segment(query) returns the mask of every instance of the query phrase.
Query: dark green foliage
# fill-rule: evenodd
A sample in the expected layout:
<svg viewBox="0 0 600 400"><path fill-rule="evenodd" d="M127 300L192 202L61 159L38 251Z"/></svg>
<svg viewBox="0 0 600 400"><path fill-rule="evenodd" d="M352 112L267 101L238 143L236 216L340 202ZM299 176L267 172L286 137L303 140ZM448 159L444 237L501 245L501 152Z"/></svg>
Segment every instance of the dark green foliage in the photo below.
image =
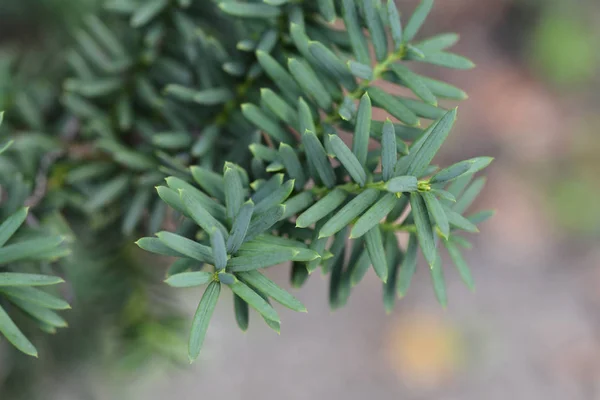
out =
<svg viewBox="0 0 600 400"><path fill-rule="evenodd" d="M0 204L0 331L19 350L36 356L36 349L11 319L12 309L24 310L46 332L66 325L56 311L70 307L60 297L37 286L64 282L45 273L49 264L68 255L68 244L55 223L46 222L48 215L60 216L68 232L73 221L85 221L93 238L101 241L110 230L116 243L129 243L146 232L148 236L135 242L149 253L178 258L168 270L165 282L176 289L206 285L192 324L188 354L191 361L198 356L221 290L233 292L235 319L242 330L249 328L249 307L254 308L271 328L279 332L281 320L269 301L273 300L295 311L306 311L301 302L263 275L263 268L292 262L291 284L299 288L319 266L330 276L330 306L340 308L371 265L384 284L384 306L391 312L397 293L404 297L417 265L417 251L420 247L430 267L435 292L442 305L447 303L439 248L446 247L466 285L474 285L461 253L459 231L477 232L477 225L490 216L484 213L463 217L483 187L485 178L470 179L492 161L486 157L463 161L440 171L431 164L451 130L458 112L439 107L438 98L462 99L467 96L459 88L413 73L410 61L461 69L473 67L469 60L448 52L458 37L449 33L418 42L414 40L434 1L424 0L404 25L393 2L380 0L258 1L113 1L81 21L55 78L62 85L50 85L48 91L11 86L2 98L8 124L0 141L0 188L9 194ZM26 204L45 220L19 229L27 216ZM373 107L383 108L395 120L373 120ZM404 87L405 96L392 95L381 82ZM398 232L411 232L408 248L402 249L397 239ZM341 17L347 30L337 30L331 23ZM342 130L353 134L351 142L343 140ZM410 215L398 222L410 202ZM346 248L353 249L347 261Z"/></svg>

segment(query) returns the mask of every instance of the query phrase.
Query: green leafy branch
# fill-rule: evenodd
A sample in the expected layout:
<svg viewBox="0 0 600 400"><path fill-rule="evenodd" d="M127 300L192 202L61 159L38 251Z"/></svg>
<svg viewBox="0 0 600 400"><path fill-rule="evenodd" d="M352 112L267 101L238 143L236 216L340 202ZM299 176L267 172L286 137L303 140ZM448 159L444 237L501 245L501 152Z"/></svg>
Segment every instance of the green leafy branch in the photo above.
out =
<svg viewBox="0 0 600 400"><path fill-rule="evenodd" d="M436 296L443 306L447 303L440 249L445 248L465 283L472 288L473 280L462 254L471 245L460 234L474 232L492 213L465 214L485 185L485 178L473 178L493 161L489 157L472 158L441 169L432 163L454 125L458 109L441 107L442 100L464 100L467 93L454 86L416 73L409 67L416 62L457 69L471 69L474 63L449 51L459 38L453 33L415 41L434 1L423 0L404 25L393 1L369 0L288 0L192 2L188 0L109 1L99 15L87 17L67 58L72 71L63 85L59 118L78 126L67 145L83 147L94 156L77 158L69 149L53 167L50 178L65 210L83 211L96 231L118 224L128 237L141 229L157 235L140 239L137 244L146 251L175 258L167 273L166 284L178 288L206 286L192 324L188 350L190 361L199 356L213 311L225 285L232 292L235 318L242 331L249 327L249 308L255 308L267 325L279 333L281 321L271 301L303 313L306 309L295 297L266 277L263 269L290 262L292 286L300 287L318 267L329 277L330 308L340 308L371 267L382 282L384 306L390 313L398 297L406 295L421 251L429 267ZM44 113L30 97L15 107L37 127L64 135L64 125L44 125ZM33 353L8 322L3 323L18 347ZM5 282L24 282L33 287L35 280L11 274ZM27 190L13 191L9 214ZM57 242L58 250L31 254L60 256L64 250ZM400 246L398 234L409 234L408 247ZM373 119L377 108L384 110L390 118ZM51 319L58 328L59 319L36 313L36 320ZM13 224L26 212L22 210L7 219ZM345 28L339 30L332 23L340 16ZM341 132L351 133L350 140L344 140ZM16 305L7 293L1 298Z"/></svg>
<svg viewBox="0 0 600 400"><path fill-rule="evenodd" d="M299 286L320 266L330 277L330 304L333 309L344 305L353 286L359 282L371 266L384 284L384 306L391 311L397 295L404 296L416 267L417 249L421 250L430 267L435 292L442 306L447 302L438 243L442 242L466 283L472 287L472 278L458 247L469 244L457 235L458 231L477 232L477 225L492 214L462 215L482 188L481 179L468 186L472 176L490 164L491 158L482 157L464 161L441 170L431 164L453 126L458 111L438 109L437 96L458 99L467 97L460 89L415 74L400 61L413 60L466 70L474 65L463 57L443 51L457 41L455 35L444 35L411 45L433 2L424 0L403 30L393 1L389 1L385 9L375 1L356 2L343 0L341 10L347 32L345 43L320 36L323 42L310 39L302 5L286 1L271 5L233 2L221 3L222 10L239 18L257 19L269 26L272 18L289 17L288 39L293 48L266 47L255 50L256 60L272 84L261 88L257 104L250 102L241 105L242 115L266 135L263 141L251 143L253 182L245 169L226 161L222 176L202 167L191 167L190 174L202 191L177 177L166 178L167 186L157 187L160 198L196 224L175 234L164 232L137 242L140 247L159 254L180 257L171 267L166 283L180 287L208 284L193 322L188 351L191 361L198 355L222 285L229 286L234 293L236 318L242 330L248 327L248 306L255 308L272 328L279 332L280 321L267 299L272 299L300 312L305 309L288 294L282 299L282 290L257 270L292 261L292 284ZM372 84L381 79L407 87L419 100L392 95ZM373 103L401 122L372 121ZM378 63L372 68L369 50L362 31L368 29ZM395 234L408 231L410 237L408 249L401 249ZM338 135L339 128L353 131L352 143L348 146ZM426 130L419 130L420 118L435 120ZM318 3L328 21L332 18L330 6ZM391 31L393 49L390 53L385 28ZM369 142L374 137L381 147L370 151ZM345 248L351 247L349 263L345 263ZM247 280L250 273L257 281Z"/></svg>

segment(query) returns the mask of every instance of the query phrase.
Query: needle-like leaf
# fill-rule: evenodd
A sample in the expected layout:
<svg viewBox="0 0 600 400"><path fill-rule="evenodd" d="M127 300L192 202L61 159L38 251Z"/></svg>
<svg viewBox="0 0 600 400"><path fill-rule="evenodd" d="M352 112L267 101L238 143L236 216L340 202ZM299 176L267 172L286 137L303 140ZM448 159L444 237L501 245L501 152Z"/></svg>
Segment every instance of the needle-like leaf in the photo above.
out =
<svg viewBox="0 0 600 400"><path fill-rule="evenodd" d="M210 321L219 297L221 288L221 283L212 281L208 286L201 299L194 317L192 324L188 347L188 355L190 362L193 362L198 356L202 347Z"/></svg>

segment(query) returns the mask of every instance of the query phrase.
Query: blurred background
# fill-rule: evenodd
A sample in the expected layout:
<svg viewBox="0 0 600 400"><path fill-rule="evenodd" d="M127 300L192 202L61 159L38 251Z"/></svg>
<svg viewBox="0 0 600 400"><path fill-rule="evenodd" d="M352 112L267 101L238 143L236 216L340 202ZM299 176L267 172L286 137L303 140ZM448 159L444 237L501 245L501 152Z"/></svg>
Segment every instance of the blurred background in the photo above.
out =
<svg viewBox="0 0 600 400"><path fill-rule="evenodd" d="M465 89L471 97L461 104L458 124L444 149L440 165L483 154L496 157L477 207L497 209L497 216L485 224L468 257L477 285L475 293L468 292L454 271L447 271L449 306L445 311L437 304L423 263L406 298L400 301L392 315L384 314L381 285L373 273L356 289L345 308L331 313L327 305L327 282L316 274L296 295L308 306L308 315L279 310L283 320L281 337L259 323L243 335L236 327L229 302L220 300L200 360L188 367L184 341L158 336L155 343L173 342L174 363L165 364L158 354L140 369L95 358L93 348L85 361L73 363L59 374L49 371L38 380L46 399L195 399L200 396L223 399L435 399L600 399L600 175L600 52L600 3L596 0L439 0L422 35L453 31L461 33L462 40L453 51L471 58L478 66L471 72L440 73L440 69L428 68L427 72ZM66 2L58 0L0 0L0 45L34 46L47 29L60 29L65 18L77 18L91 1ZM180 299L186 330L200 295L192 288ZM274 269L271 276L287 288L288 268ZM416 1L400 0L398 6L405 16L412 12ZM0 386L9 384L4 377L0 358Z"/></svg>

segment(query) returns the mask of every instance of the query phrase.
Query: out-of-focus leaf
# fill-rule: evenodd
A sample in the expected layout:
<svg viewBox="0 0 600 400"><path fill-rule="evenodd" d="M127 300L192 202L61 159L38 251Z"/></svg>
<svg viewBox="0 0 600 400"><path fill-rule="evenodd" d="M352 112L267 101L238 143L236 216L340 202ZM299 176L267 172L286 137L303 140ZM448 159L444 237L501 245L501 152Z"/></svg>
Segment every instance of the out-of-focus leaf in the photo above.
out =
<svg viewBox="0 0 600 400"><path fill-rule="evenodd" d="M105 96L114 93L123 85L123 80L116 78L111 78L97 79L93 81L85 81L73 78L70 78L65 81L64 86L65 90L77 93L87 98L93 98Z"/></svg>
<svg viewBox="0 0 600 400"><path fill-rule="evenodd" d="M54 276L24 273L8 272L0 272L0 287L36 286L44 286L57 284L65 282L62 278Z"/></svg>
<svg viewBox="0 0 600 400"><path fill-rule="evenodd" d="M473 203L477 197L481 192L486 183L487 179L484 177L480 177L475 180L464 192L458 199L456 203L452 208L455 211L460 214L464 213Z"/></svg>
<svg viewBox="0 0 600 400"><path fill-rule="evenodd" d="M280 65L276 60L267 53L260 50L256 52L257 58L260 64L278 87L282 93L286 94L289 98L295 102L301 94L301 91L298 85L294 79L285 68Z"/></svg>
<svg viewBox="0 0 600 400"><path fill-rule="evenodd" d="M421 41L415 44L415 46L425 53L428 53L441 51L453 46L459 41L459 35L455 33L446 33L434 36Z"/></svg>
<svg viewBox="0 0 600 400"><path fill-rule="evenodd" d="M443 271L442 266L442 260L440 254L438 253L430 270L433 287L436 297L439 303L445 308L447 305L447 296L445 283Z"/></svg>
<svg viewBox="0 0 600 400"><path fill-rule="evenodd" d="M418 61L428 63L448 68L458 69L462 70L466 70L471 69L475 67L474 63L468 59L462 56L456 54L439 51L440 52L427 53L424 58L420 58L416 60Z"/></svg>
<svg viewBox="0 0 600 400"><path fill-rule="evenodd" d="M131 17L130 23L134 27L140 27L147 24L160 14L169 4L169 0L149 0L137 8Z"/></svg>
<svg viewBox="0 0 600 400"><path fill-rule="evenodd" d="M450 225L448 219L447 214L440 203L437 199L431 192L425 192L421 194L425 202L427 209L430 213L433 218L433 220L436 224L444 238L447 239L450 233Z"/></svg>
<svg viewBox="0 0 600 400"><path fill-rule="evenodd" d="M401 196L400 198L392 210L388 215L386 219L386 222L391 223L396 222L402 215L405 211L409 203L409 196Z"/></svg>
<svg viewBox="0 0 600 400"><path fill-rule="evenodd" d="M457 198L461 195L467 186L469 185L473 178L473 174L464 174L455 180L447 187L447 191L451 194Z"/></svg>
<svg viewBox="0 0 600 400"><path fill-rule="evenodd" d="M345 63L337 57L334 53L321 43L313 41L309 43L309 50L315 59L319 62L320 66L339 82L351 91L356 89L357 85L355 79Z"/></svg>
<svg viewBox="0 0 600 400"><path fill-rule="evenodd" d="M280 323L279 317L277 313L269 303L253 290L245 284L239 281L230 286L231 290L268 320Z"/></svg>
<svg viewBox="0 0 600 400"><path fill-rule="evenodd" d="M383 300L385 309L388 314L392 312L395 304L396 299L397 281L399 267L398 265L402 260L402 254L399 249L398 242L395 232L386 232L385 237L385 250L386 260L388 267L388 274L387 281L383 286Z"/></svg>
<svg viewBox="0 0 600 400"><path fill-rule="evenodd" d="M85 205L90 212L96 211L110 203L124 193L128 189L130 178L126 175L121 175L101 185L95 192L91 200Z"/></svg>
<svg viewBox="0 0 600 400"><path fill-rule="evenodd" d="M387 57L388 53L387 36L378 10L374 1L372 0L363 0L363 6L366 23L369 31L371 40L374 48L377 60L380 62L384 61Z"/></svg>
<svg viewBox="0 0 600 400"><path fill-rule="evenodd" d="M294 140L292 135L275 121L274 121L259 108L252 104L246 103L242 105L242 112L247 119L274 139L280 142L294 143Z"/></svg>
<svg viewBox="0 0 600 400"><path fill-rule="evenodd" d="M448 208L445 208L444 211L451 226L471 233L475 233L479 232L478 227L466 218L454 211Z"/></svg>
<svg viewBox="0 0 600 400"><path fill-rule="evenodd" d="M242 3L235 1L230 2L223 2L219 4L219 7L226 13L236 17L259 19L274 18L279 16L281 12L280 8L268 4L246 3Z"/></svg>
<svg viewBox="0 0 600 400"><path fill-rule="evenodd" d="M405 296L410 286L411 281L417 266L417 260L418 240L416 234L411 234L409 238L408 246L406 251L405 256L400 268L398 279L398 294L401 298Z"/></svg>
<svg viewBox="0 0 600 400"><path fill-rule="evenodd" d="M369 53L368 46L359 21L356 8L356 3L352 0L342 0L343 19L349 36L354 54L360 63L367 65L371 64Z"/></svg>
<svg viewBox="0 0 600 400"><path fill-rule="evenodd" d="M2 247L12 236L21 225L22 225L26 218L28 213L28 208L25 207L20 209L7 218L0 226L0 247Z"/></svg>
<svg viewBox="0 0 600 400"><path fill-rule="evenodd" d="M468 98L468 95L462 90L452 85L439 81L429 78L424 77L420 77L421 79L428 87L433 94L438 97L457 100L464 100Z"/></svg>
<svg viewBox="0 0 600 400"><path fill-rule="evenodd" d="M440 200L445 204L445 202L455 203L456 199L453 194L444 190L438 189L432 189L431 192L436 195L439 196Z"/></svg>
<svg viewBox="0 0 600 400"><path fill-rule="evenodd" d="M410 98L396 96L396 99L403 104L413 112L419 117L431 120L436 120L442 117L448 110L441 108L425 103L421 101Z"/></svg>
<svg viewBox="0 0 600 400"><path fill-rule="evenodd" d="M34 357L38 356L37 350L33 345L23 334L10 318L2 306L0 306L0 331L6 338L10 343L14 345L17 349L26 354Z"/></svg>
<svg viewBox="0 0 600 400"><path fill-rule="evenodd" d="M379 278L385 283L388 277L388 268L382 236L379 226L375 226L365 234L365 241L367 250L374 269Z"/></svg>
<svg viewBox="0 0 600 400"><path fill-rule="evenodd" d="M332 259L327 261L327 271L330 275L329 284L329 304L331 310L336 310L345 304L347 296L344 295L344 292L349 290L349 288L345 290L345 286L349 284L345 278L343 250L335 253ZM344 233L342 237L346 237Z"/></svg>
<svg viewBox="0 0 600 400"><path fill-rule="evenodd" d="M491 210L486 210L488 211L484 211L476 213L467 217L468 220L472 223L476 225L480 224L486 221L495 215L495 211Z"/></svg>
<svg viewBox="0 0 600 400"><path fill-rule="evenodd" d="M306 93L310 94L314 101L324 110L330 110L333 101L331 96L313 69L307 64L291 57L288 61L288 67L292 75L300 86Z"/></svg>
<svg viewBox="0 0 600 400"><path fill-rule="evenodd" d="M292 147L284 143L280 143L279 152L283 163L287 171L291 178L295 179L295 186L296 190L301 190L305 186L306 182L306 177L303 169L297 154Z"/></svg>
<svg viewBox="0 0 600 400"><path fill-rule="evenodd" d="M292 266L291 273L291 283L292 287L296 288L300 288L304 284L308 278L309 274L308 270L305 264L298 262L294 262Z"/></svg>
<svg viewBox="0 0 600 400"><path fill-rule="evenodd" d="M202 268L203 264L194 259L186 258L179 258L172 263L168 269L166 273L167 278L174 275L185 272L190 272Z"/></svg>
<svg viewBox="0 0 600 400"><path fill-rule="evenodd" d="M261 88L261 99L267 106L280 120L293 127L297 129L298 123L297 112L282 98L277 94L271 90L267 88Z"/></svg>
<svg viewBox="0 0 600 400"><path fill-rule="evenodd" d="M249 308L247 303L237 295L234 292L234 311L237 324L240 329L244 332L248 329L249 321Z"/></svg>
<svg viewBox="0 0 600 400"><path fill-rule="evenodd" d="M469 268L460 251L458 247L454 244L453 239L449 241L443 241L446 248L463 281L467 286L470 290L474 290L475 286L473 278Z"/></svg>
<svg viewBox="0 0 600 400"><path fill-rule="evenodd" d="M68 326L67 322L58 314L55 311L29 303L17 298L11 298L10 301L23 311L28 314L35 319L52 327L57 328L64 328Z"/></svg>
<svg viewBox="0 0 600 400"><path fill-rule="evenodd" d="M400 16L394 1L388 0L387 3L387 11L389 19L388 20L394 45L394 51L397 51L401 49L404 43L403 30L401 23Z"/></svg>
<svg viewBox="0 0 600 400"><path fill-rule="evenodd" d="M416 9L406 25L404 32L404 40L408 42L412 41L420 29L431 10L433 6L434 0L422 0Z"/></svg>
<svg viewBox="0 0 600 400"><path fill-rule="evenodd" d="M334 22L336 18L336 14L334 0L317 0L318 7L321 14L325 19L327 21L330 23Z"/></svg>
<svg viewBox="0 0 600 400"><path fill-rule="evenodd" d="M322 270L323 274L327 274L332 273L335 268L341 268L344 266L339 264L343 264L344 254L344 250L346 246L348 234L348 226L342 228L339 232L335 234L334 238L329 250L331 257L328 257L322 264Z"/></svg>
<svg viewBox="0 0 600 400"><path fill-rule="evenodd" d="M15 141L11 140L3 144L0 144L0 154L4 153L7 149L11 147L14 142Z"/></svg>
<svg viewBox="0 0 600 400"><path fill-rule="evenodd" d="M371 261L369 257L368 251L365 249L361 254L356 263L352 271L351 276L351 285L354 286L358 284L362 279L368 270L371 265Z"/></svg>
<svg viewBox="0 0 600 400"><path fill-rule="evenodd" d="M32 304L50 309L59 310L65 310L71 308L69 304L62 299L44 291L33 287L2 287L0 291L10 298L16 298Z"/></svg>
<svg viewBox="0 0 600 400"><path fill-rule="evenodd" d="M424 256L430 266L433 267L437 253L434 238L434 234L425 203L422 197L419 193L411 193L410 198L410 202L412 213L415 223L420 246Z"/></svg>
<svg viewBox="0 0 600 400"><path fill-rule="evenodd" d="M42 259L47 254L56 249L59 245L65 241L65 237L61 236L51 236L42 238L26 240L0 248L0 265L2 265L21 260L27 260Z"/></svg>
<svg viewBox="0 0 600 400"><path fill-rule="evenodd" d="M318 233L324 224L324 221L319 221L316 225L311 238L311 242L309 248L317 253L323 257L309 262L306 265L308 274L310 274L315 271L322 262L324 257L323 256L325 254L327 243L327 238L319 238Z"/></svg>
<svg viewBox="0 0 600 400"><path fill-rule="evenodd" d="M138 191L133 198L128 210L124 217L123 222L123 232L127 234L131 234L140 221L147 206L150 201L150 192L146 190L138 190Z"/></svg>

